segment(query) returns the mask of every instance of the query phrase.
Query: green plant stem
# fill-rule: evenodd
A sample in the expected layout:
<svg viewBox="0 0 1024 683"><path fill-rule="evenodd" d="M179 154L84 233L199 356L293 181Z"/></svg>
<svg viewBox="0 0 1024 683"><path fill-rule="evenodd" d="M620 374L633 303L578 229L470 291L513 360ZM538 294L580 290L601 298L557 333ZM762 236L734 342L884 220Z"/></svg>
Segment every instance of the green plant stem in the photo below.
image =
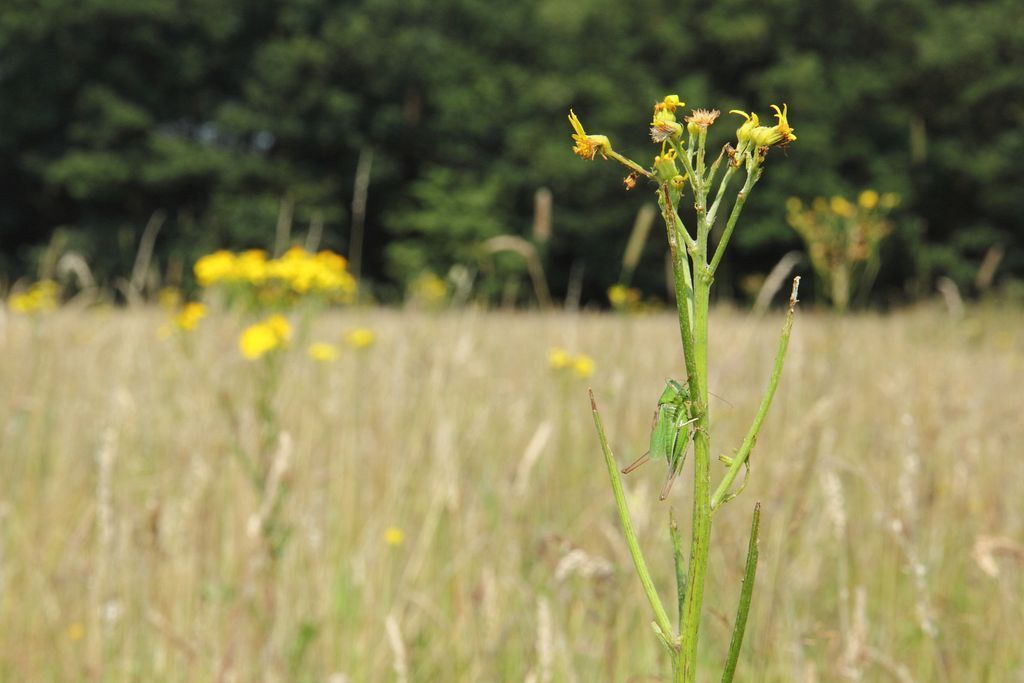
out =
<svg viewBox="0 0 1024 683"><path fill-rule="evenodd" d="M724 231L715 251L714 255L708 269L709 274L714 275L722 258L743 207L748 196L760 176L760 167L756 167L748 172L746 182L738 194ZM723 177L723 185L727 178Z"/></svg>
<svg viewBox="0 0 1024 683"><path fill-rule="evenodd" d="M695 278L694 371L690 376L694 399L692 411L697 420L694 443L694 492L690 556L684 614L680 635L680 648L681 666L676 681L683 683L693 683L696 679L697 647L710 540L711 522L710 489L710 458L709 417L707 407L707 335L710 280L702 275Z"/></svg>
<svg viewBox="0 0 1024 683"><path fill-rule="evenodd" d="M638 542L626 501L618 468L606 438L603 425L592 390L589 393L594 421L600 443L605 459L626 541L643 589L654 613L656 624L666 640L674 639L671 623L658 595Z"/></svg>
<svg viewBox="0 0 1024 683"><path fill-rule="evenodd" d="M760 509L760 502L755 504L742 587L737 613L725 667L722 678L722 683L731 683L734 676L745 631L757 569L758 555Z"/></svg>
<svg viewBox="0 0 1024 683"><path fill-rule="evenodd" d="M695 199L700 194L700 190L702 186L702 182L693 167L688 153L684 151L679 142L669 139L671 147L676 151L677 158L682 162L686 173L695 194Z"/></svg>
<svg viewBox="0 0 1024 683"><path fill-rule="evenodd" d="M670 533L673 549L674 564L677 587L677 616L680 633L682 630L682 622L685 606L685 596L687 592L687 586L686 565L682 550L682 543L678 527L675 520L672 508L670 508L669 515L669 523Z"/></svg>
<svg viewBox="0 0 1024 683"><path fill-rule="evenodd" d="M707 215L709 223L713 225L717 218L719 207L723 199L729 183L733 175L738 168L730 161L726 170L723 175L719 185L715 200L709 209Z"/></svg>
<svg viewBox="0 0 1024 683"><path fill-rule="evenodd" d="M694 305L693 294L693 285L687 257L687 251L696 251L696 244L690 236L671 203L668 186L663 183L659 193L659 203L666 226L672 261L677 302L686 301L685 310L680 309L678 313L684 353L686 357L692 356L693 341L692 336L692 325ZM686 244L686 252L678 244L680 235ZM687 364L687 373L692 369Z"/></svg>
<svg viewBox="0 0 1024 683"><path fill-rule="evenodd" d="M623 156L612 150L608 150L604 153L609 157L612 158L636 172L648 178L652 178L652 173L635 162Z"/></svg>
<svg viewBox="0 0 1024 683"><path fill-rule="evenodd" d="M714 510L725 500L729 490L737 475L748 459L777 388L783 367L795 315L800 277L796 277L793 282L787 315L783 326L778 348L766 391L752 423L738 451L733 457L728 470L711 499L711 505Z"/></svg>

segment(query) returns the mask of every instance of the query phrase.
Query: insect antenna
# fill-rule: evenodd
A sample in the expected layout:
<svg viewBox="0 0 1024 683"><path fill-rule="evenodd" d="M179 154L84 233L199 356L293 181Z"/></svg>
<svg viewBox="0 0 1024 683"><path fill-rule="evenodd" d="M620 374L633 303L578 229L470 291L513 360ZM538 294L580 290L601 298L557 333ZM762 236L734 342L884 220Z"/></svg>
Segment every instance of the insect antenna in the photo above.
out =
<svg viewBox="0 0 1024 683"><path fill-rule="evenodd" d="M649 460L649 451L643 454L635 461L629 465L625 468L621 470L621 474L628 474L635 470L644 464Z"/></svg>
<svg viewBox="0 0 1024 683"><path fill-rule="evenodd" d="M723 402L730 407L735 407L730 401L719 395L709 391L709 395L713 396Z"/></svg>

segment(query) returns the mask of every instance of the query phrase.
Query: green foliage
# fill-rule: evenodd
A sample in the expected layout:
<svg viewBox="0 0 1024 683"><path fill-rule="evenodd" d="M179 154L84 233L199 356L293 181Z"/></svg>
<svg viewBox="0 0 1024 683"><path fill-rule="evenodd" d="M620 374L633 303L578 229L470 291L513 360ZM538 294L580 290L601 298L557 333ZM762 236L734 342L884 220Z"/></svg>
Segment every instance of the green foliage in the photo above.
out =
<svg viewBox="0 0 1024 683"><path fill-rule="evenodd" d="M651 197L642 190L610 202L619 170L608 166L595 175L571 154L565 115L571 102L588 126L599 126L625 154L646 148L646 131L634 123L665 92L677 92L692 106L715 102L768 114L767 103L781 96L801 137L767 178L764 196L831 196L869 185L904 197L881 267L878 290L886 298L929 289L935 276L948 275L967 286L990 244L1008 248L1002 272L1024 277L1024 196L1008 189L1024 163L1024 11L1015 0L944 3L928 0L808 2L616 3L594 0L530 0L498 6L478 0L389 0L184 3L171 0L9 0L0 7L0 135L0 269L9 276L31 272L33 258L60 227L105 279L128 272L144 225L157 209L169 215L157 242L157 264L220 247L271 247L281 198L295 201L295 231L322 215L326 247L346 251L356 163L361 150L373 148L363 271L372 279L398 284L426 268L443 274L454 263L474 260L479 240L500 233L525 235L531 223L533 192L544 185L554 195L553 236L544 254L555 296L564 291L572 263L584 264L586 297L600 300L616 274L634 214ZM783 205L754 201L719 281L727 287L744 273L766 270L798 242L785 225ZM646 293L664 292L663 245L651 240L633 283ZM727 115L711 132L712 143L726 142L734 127Z"/></svg>

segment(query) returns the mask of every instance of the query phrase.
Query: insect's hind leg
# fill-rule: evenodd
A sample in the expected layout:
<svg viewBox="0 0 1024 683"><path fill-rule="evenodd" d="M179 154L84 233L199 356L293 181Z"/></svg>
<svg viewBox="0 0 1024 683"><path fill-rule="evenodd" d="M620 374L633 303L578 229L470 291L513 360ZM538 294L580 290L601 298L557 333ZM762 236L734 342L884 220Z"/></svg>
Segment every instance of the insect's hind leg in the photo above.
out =
<svg viewBox="0 0 1024 683"><path fill-rule="evenodd" d="M621 470L621 474L629 474L644 464L649 461L649 451L641 455L639 458L629 465Z"/></svg>
<svg viewBox="0 0 1024 683"><path fill-rule="evenodd" d="M669 494L675 479L684 466L687 452L689 448L690 441L694 439L695 432L687 430L681 454L673 457L670 463L670 470L662 491L658 500L665 500ZM677 431L673 444L672 452L675 454L679 438L679 432ZM695 418L683 424L689 424L697 418Z"/></svg>

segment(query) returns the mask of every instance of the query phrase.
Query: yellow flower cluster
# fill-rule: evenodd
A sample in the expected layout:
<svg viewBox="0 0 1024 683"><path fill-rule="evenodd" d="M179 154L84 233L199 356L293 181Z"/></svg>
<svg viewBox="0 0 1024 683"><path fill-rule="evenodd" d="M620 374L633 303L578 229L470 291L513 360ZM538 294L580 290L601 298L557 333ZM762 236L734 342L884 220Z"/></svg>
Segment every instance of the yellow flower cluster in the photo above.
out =
<svg viewBox="0 0 1024 683"><path fill-rule="evenodd" d="M355 349L364 349L373 345L376 339L375 333L370 328L356 328L346 334L345 340L348 345Z"/></svg>
<svg viewBox="0 0 1024 683"><path fill-rule="evenodd" d="M589 355L583 354L572 355L563 348L555 347L549 350L548 357L549 367L556 371L570 371L579 378L586 378L592 375L595 369L595 364L593 359Z"/></svg>
<svg viewBox="0 0 1024 683"><path fill-rule="evenodd" d="M260 300L272 299L277 295L297 295L316 294L338 302L346 303L351 301L356 291L356 281L347 270L347 262L342 256L330 251L311 253L298 246L289 249L282 257L270 259L263 250L250 250L238 253L222 250L201 257L194 266L194 272L200 285L204 287L210 287L222 284L231 285L244 285L255 289Z"/></svg>
<svg viewBox="0 0 1024 683"><path fill-rule="evenodd" d="M776 126L761 126L758 115L753 112L749 114L740 110L733 110L729 112L744 117L745 121L737 131L737 139L740 146L748 142L752 143L755 147L766 147L776 145L785 146L798 139L788 120L788 105L784 104L781 109L776 105L770 105L775 111L777 122Z"/></svg>
<svg viewBox="0 0 1024 683"><path fill-rule="evenodd" d="M307 349L307 353L309 357L318 362L327 363L335 361L340 356L340 351L338 347L332 344L325 342L313 342Z"/></svg>
<svg viewBox="0 0 1024 683"><path fill-rule="evenodd" d="M386 528L384 535L384 539L386 544L393 547L399 547L404 541L405 535L401 528L393 526Z"/></svg>
<svg viewBox="0 0 1024 683"><path fill-rule="evenodd" d="M174 318L174 323L177 328L186 331L192 331L197 327L200 320L206 316L207 310L204 304L197 302L188 302Z"/></svg>
<svg viewBox="0 0 1024 683"><path fill-rule="evenodd" d="M312 342L307 348L307 355L312 359L321 363L328 363L336 361L340 356L341 350L339 346L328 342ZM376 340L376 334L370 328L355 328L347 333L344 338L346 344L350 347L357 350L365 349L373 345Z"/></svg>
<svg viewBox="0 0 1024 683"><path fill-rule="evenodd" d="M55 281L46 279L34 283L25 291L11 295L8 300L8 306L12 311L25 314L40 312L50 312L57 307L57 296L59 287Z"/></svg>
<svg viewBox="0 0 1024 683"><path fill-rule="evenodd" d="M444 280L432 272L425 271L414 278L410 283L408 289L408 298L414 303L428 307L437 307L444 303L448 296L448 285Z"/></svg>
<svg viewBox="0 0 1024 683"><path fill-rule="evenodd" d="M619 311L633 311L639 309L641 302L641 294L638 289L628 287L621 283L610 286L607 291L608 300L614 310Z"/></svg>
<svg viewBox="0 0 1024 683"><path fill-rule="evenodd" d="M243 356L250 360L256 360L273 351L286 345L292 334L291 324L282 315L272 315L263 321L247 327L242 333L239 339L239 348Z"/></svg>
<svg viewBox="0 0 1024 683"><path fill-rule="evenodd" d="M886 216L899 202L899 196L893 193L879 194L875 189L867 189L859 193L856 202L838 195L830 198L816 197L807 208L799 198L791 197L786 201L787 219L791 227L803 238L815 273L825 286L825 290L835 306L841 310L846 308L853 293L870 285L879 262L880 245L892 228Z"/></svg>

